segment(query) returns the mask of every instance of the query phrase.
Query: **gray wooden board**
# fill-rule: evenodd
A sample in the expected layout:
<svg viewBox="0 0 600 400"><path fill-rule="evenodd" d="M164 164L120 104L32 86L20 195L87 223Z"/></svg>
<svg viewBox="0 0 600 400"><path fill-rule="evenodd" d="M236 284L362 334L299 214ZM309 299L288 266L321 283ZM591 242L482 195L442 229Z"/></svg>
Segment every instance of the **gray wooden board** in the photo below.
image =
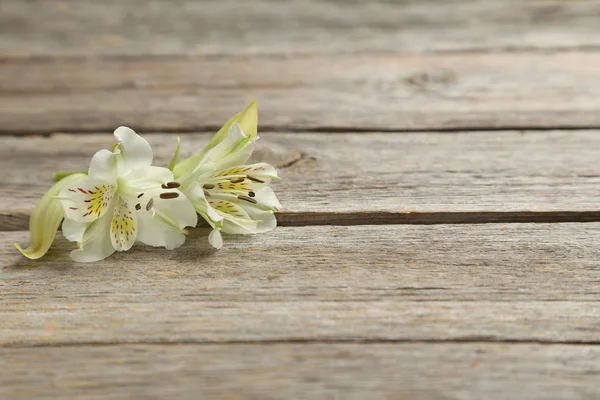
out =
<svg viewBox="0 0 600 400"><path fill-rule="evenodd" d="M127 345L50 348L0 348L0 397L9 400L38 398L51 399L193 399L204 398L227 399L371 399L394 400L423 399L441 400L494 399L523 399L568 400L595 399L600 397L599 346L584 345L494 344L481 343L337 344L304 344Z"/></svg>
<svg viewBox="0 0 600 400"><path fill-rule="evenodd" d="M511 221L527 221L528 212L555 212L545 220L569 221L569 212L589 212L597 220L600 201L600 167L597 162L600 145L599 131L506 132L440 133L410 133L334 134L326 136L319 133L262 133L252 160L270 162L278 168L283 180L273 185L286 211L281 218L290 224L417 222L459 222L461 217L455 213L481 212L462 222ZM27 230L29 213L43 194L52 184L52 171L87 168L91 157L98 149L110 147L114 140L111 134L33 136L29 137L1 136L0 143L0 230ZM156 165L167 165L176 144L175 134L150 134L145 136L154 147ZM182 134L182 157L201 150L211 134ZM510 212L505 219L495 219L493 213ZM583 220L571 213L571 220ZM523 219L516 213L524 213Z"/></svg>
<svg viewBox="0 0 600 400"><path fill-rule="evenodd" d="M270 54L351 52L366 51L415 51L506 50L527 48L592 47L600 45L597 22L600 14L600 5L595 1L565 1L555 0L533 1L505 0L441 0L367 1L295 0L291 1L257 0L250 2L235 0L201 1L183 0L74 1L58 0L3 0L0 4L0 53L33 55L77 54L109 55L120 54Z"/></svg>
<svg viewBox="0 0 600 400"><path fill-rule="evenodd" d="M108 130L125 123L143 131L212 129L218 127L234 112L242 108L253 98L257 99L261 113L261 126L268 129L375 130L469 129L587 127L600 126L600 81L597 67L600 63L600 53L592 51L560 51L542 53L526 52L495 54L486 53L401 55L397 54L354 54L275 56L120 57L100 58L92 57L4 58L0 63L0 131L23 134L61 131Z"/></svg>
<svg viewBox="0 0 600 400"><path fill-rule="evenodd" d="M599 260L600 223L580 224L506 224L413 226L281 227L269 233L255 236L226 236L224 249L216 251L209 248L206 229L195 229L183 247L173 252L141 245L95 264L75 264L67 254L74 246L61 237L43 259L31 262L14 249L12 242L27 242L27 232L2 232L0 252L0 343L6 345L101 343L314 340L437 341L456 340L600 343Z"/></svg>

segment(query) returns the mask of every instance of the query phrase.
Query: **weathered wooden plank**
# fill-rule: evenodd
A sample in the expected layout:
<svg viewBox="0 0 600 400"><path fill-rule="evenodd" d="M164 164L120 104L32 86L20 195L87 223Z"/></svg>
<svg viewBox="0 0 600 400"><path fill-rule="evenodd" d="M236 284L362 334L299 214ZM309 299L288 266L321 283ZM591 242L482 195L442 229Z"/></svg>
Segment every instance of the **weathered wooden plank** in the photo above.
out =
<svg viewBox="0 0 600 400"><path fill-rule="evenodd" d="M254 159L269 162L278 167L283 180L273 185L286 211L281 216L282 222L293 225L305 224L402 223L444 223L578 221L598 220L600 199L600 168L597 163L600 138L599 131L512 132L492 133L417 133L337 134L325 137L318 133L262 133ZM27 230L29 214L39 199L52 183L52 171L86 169L93 153L101 148L109 148L113 140L110 134L90 135L53 135L49 137L0 137L0 170L4 172L0 185L0 230ZM154 147L156 165L167 165L175 145L175 135L151 134L146 136ZM210 139L210 134L182 134L182 154L190 155Z"/></svg>
<svg viewBox="0 0 600 400"><path fill-rule="evenodd" d="M479 0L466 2L456 0L350 1L304 0L285 1L260 0L250 3L237 0L204 1L180 0L114 0L99 2L89 0L73 2L62 0L3 0L0 4L0 53L45 55L66 54L170 54L309 53L375 51L492 50L528 48L585 47L600 45L597 21L600 14L600 5L594 1L559 1Z"/></svg>
<svg viewBox="0 0 600 400"><path fill-rule="evenodd" d="M141 345L87 346L60 348L0 348L0 395L7 399L43 398L48 399L162 399L166 398L189 399L207 398L234 399L256 398L265 399L306 399L325 398L398 400L411 398L426 399L554 399L567 400L592 399L600 397L598 358L600 354L599 346L585 346L516 344L504 345L477 343L454 344L442 343L433 344L414 343L410 344L290 344L250 345L243 344L156 346Z"/></svg>
<svg viewBox="0 0 600 400"><path fill-rule="evenodd" d="M225 248L217 252L208 247L206 230L197 229L183 247L174 252L141 246L91 265L72 263L67 252L74 246L61 238L42 261L24 259L12 246L13 241L27 241L27 232L1 233L0 262L0 345L155 342L191 342L305 340L455 340L571 342L597 343L600 336L598 290L600 223L583 224L546 224L322 227L280 228L268 234L249 237L227 237Z"/></svg>
<svg viewBox="0 0 600 400"><path fill-rule="evenodd" d="M0 129L4 132L20 133L89 130L107 130L124 123L140 130L199 130L219 127L235 111L255 97L261 108L261 126L273 129L364 129L397 130L550 127L581 127L600 126L600 83L596 66L600 64L600 52L553 52L549 53L463 54L432 54L410 55L386 54L346 54L281 57L247 56L202 57L50 58L35 59L5 58L0 64Z"/></svg>

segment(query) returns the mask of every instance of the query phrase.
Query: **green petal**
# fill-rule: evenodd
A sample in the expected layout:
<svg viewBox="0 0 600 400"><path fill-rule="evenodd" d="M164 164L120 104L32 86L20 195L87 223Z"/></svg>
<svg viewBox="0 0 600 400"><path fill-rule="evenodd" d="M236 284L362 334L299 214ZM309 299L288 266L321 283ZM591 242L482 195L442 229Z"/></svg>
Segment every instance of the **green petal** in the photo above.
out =
<svg viewBox="0 0 600 400"><path fill-rule="evenodd" d="M62 189L67 186L70 182L78 180L87 179L87 174L74 173L69 175L55 184L41 199L32 213L29 225L31 243L25 250L17 243L13 244L22 254L31 259L37 259L43 256L47 252L55 237L56 232L64 216L64 211L60 200L56 198Z"/></svg>
<svg viewBox="0 0 600 400"><path fill-rule="evenodd" d="M253 100L246 109L230 118L216 134L205 148L199 153L189 157L174 166L173 172L176 180L177 179L183 176L197 165L197 164L208 151L217 145L226 138L232 125L236 123L240 125L243 132L251 139L255 138L257 135L258 113L256 102Z"/></svg>
<svg viewBox="0 0 600 400"><path fill-rule="evenodd" d="M168 166L168 169L172 171L173 171L174 168L176 163L179 156L180 148L181 144L181 140L179 136L177 138L177 146L174 154Z"/></svg>

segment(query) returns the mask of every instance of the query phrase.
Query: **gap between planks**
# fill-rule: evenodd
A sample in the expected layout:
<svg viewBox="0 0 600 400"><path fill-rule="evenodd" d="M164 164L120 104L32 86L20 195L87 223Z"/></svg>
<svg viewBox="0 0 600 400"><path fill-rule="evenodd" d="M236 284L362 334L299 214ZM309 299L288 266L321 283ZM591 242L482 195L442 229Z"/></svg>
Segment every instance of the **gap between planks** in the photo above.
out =
<svg viewBox="0 0 600 400"><path fill-rule="evenodd" d="M0 349L13 349L83 347L144 346L203 346L241 345L252 346L301 345L362 345L395 344L401 345L408 344L446 344L451 345L474 344L497 344L555 346L600 346L600 340L542 340L520 339L503 339L492 337L475 337L470 337L447 339L416 339L412 338L400 339L387 339L383 338L367 339L358 337L321 339L300 338L241 340L204 340L150 341L146 340L128 341L99 342L91 341L39 343L0 343Z"/></svg>
<svg viewBox="0 0 600 400"><path fill-rule="evenodd" d="M600 222L600 211L559 211L485 212L413 212L409 213L393 212L366 212L280 212L276 214L278 226L309 226L326 225L339 226L362 225L427 225L450 224L484 224L507 223L577 223ZM14 211L0 211L0 231L15 231L28 230L31 210L16 210ZM208 225L201 222L197 227L207 227Z"/></svg>
<svg viewBox="0 0 600 400"><path fill-rule="evenodd" d="M373 133L388 134L400 134L463 133L484 134L521 131L541 132L564 131L581 131L600 130L600 125L590 125L585 126L571 125L533 126L506 125L502 127L478 126L428 128L393 128L387 129L383 127L346 127L324 126L306 127L267 125L260 125L259 129L261 134L282 132L295 133L306 133L337 134L369 134ZM19 130L15 131L5 130L0 127L0 136L27 137L39 137L48 138L56 134L96 134L100 135L108 133L95 128L87 129L73 129L65 128L44 130L46 129ZM137 133L142 135L181 134L215 134L223 125L200 125L180 128L158 128L144 127L136 129Z"/></svg>

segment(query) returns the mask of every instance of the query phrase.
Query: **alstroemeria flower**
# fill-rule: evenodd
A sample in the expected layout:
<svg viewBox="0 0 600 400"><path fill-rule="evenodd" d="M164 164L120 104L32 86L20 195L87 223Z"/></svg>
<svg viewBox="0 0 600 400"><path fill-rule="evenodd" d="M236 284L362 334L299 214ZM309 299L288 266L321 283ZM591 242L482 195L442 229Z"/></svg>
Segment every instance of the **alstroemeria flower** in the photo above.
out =
<svg viewBox="0 0 600 400"><path fill-rule="evenodd" d="M176 179L181 185L180 190L185 193L192 202L197 211L211 226L213 230L209 237L209 242L216 248L220 248L222 244L221 231L228 234L249 234L266 232L275 228L277 222L274 214L281 206L269 184L272 180L279 179L275 168L265 163L245 165L252 152L257 139L256 132L256 108L254 101L245 111L232 118L200 154L184 161L174 168ZM247 135L242 129L242 123L252 132ZM194 160L196 165L191 165L190 160Z"/></svg>
<svg viewBox="0 0 600 400"><path fill-rule="evenodd" d="M88 179L71 181L59 194L65 213L65 219L63 223L63 234L68 240L78 242L78 249L71 252L72 259L81 262L89 262L104 259L116 251L129 250L136 240L152 246L163 246L170 250L181 246L185 240L184 230L185 226L196 226L197 216L193 206L184 194L178 190L179 184L175 182L172 172L166 168L151 166L153 155L152 150L147 141L127 127L120 127L113 133L118 142L112 150L100 150L93 156L88 172Z"/></svg>

